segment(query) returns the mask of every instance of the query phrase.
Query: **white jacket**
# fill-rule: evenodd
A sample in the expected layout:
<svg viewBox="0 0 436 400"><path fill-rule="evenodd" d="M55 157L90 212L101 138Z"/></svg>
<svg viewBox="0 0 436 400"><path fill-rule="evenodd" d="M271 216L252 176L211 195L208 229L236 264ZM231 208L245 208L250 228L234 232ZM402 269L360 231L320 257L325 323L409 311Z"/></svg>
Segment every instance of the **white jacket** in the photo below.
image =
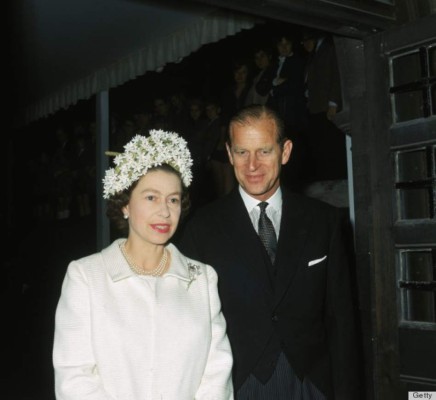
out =
<svg viewBox="0 0 436 400"><path fill-rule="evenodd" d="M231 379L232 356L217 290L217 275L212 267L185 257L171 244L166 247L171 252L171 265L167 273L158 278L138 276L131 271L118 246L125 239L118 239L101 252L70 263L63 283L61 295L57 306L53 354L56 398L62 400L233 400L233 390Z"/></svg>

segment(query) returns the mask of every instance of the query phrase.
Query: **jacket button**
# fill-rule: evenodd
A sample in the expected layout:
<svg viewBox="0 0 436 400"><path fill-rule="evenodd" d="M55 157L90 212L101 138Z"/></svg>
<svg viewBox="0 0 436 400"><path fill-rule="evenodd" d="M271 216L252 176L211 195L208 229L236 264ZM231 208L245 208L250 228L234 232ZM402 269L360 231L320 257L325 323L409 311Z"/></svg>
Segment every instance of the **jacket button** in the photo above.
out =
<svg viewBox="0 0 436 400"><path fill-rule="evenodd" d="M279 320L278 316L274 314L272 317L272 321L275 322L277 322Z"/></svg>

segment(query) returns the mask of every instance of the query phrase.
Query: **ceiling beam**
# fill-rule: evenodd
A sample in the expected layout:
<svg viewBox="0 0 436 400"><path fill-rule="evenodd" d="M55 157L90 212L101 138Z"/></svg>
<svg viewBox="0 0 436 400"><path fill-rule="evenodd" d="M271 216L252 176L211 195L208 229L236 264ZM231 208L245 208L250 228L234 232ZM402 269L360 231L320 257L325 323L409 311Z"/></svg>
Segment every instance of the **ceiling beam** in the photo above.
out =
<svg viewBox="0 0 436 400"><path fill-rule="evenodd" d="M374 0L370 1L336 0L196 0L199 2L238 11L265 18L277 20L298 25L316 28L340 35L357 38L362 38L370 34L385 30L397 25L397 10L393 5Z"/></svg>

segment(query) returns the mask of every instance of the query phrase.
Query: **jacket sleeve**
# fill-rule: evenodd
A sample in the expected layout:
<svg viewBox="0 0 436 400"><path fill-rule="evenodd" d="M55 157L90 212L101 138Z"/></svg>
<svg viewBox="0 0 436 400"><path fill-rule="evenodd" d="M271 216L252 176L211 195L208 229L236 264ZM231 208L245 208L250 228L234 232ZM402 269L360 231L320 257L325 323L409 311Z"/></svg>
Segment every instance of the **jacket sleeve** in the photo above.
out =
<svg viewBox="0 0 436 400"><path fill-rule="evenodd" d="M282 70L281 77L286 79L284 82L278 85L273 85L271 89L272 95L276 97L291 96L297 98L304 95L304 63L302 59L294 54L293 59L287 67Z"/></svg>
<svg viewBox="0 0 436 400"><path fill-rule="evenodd" d="M100 380L97 367L94 359L90 334L90 305L88 292L89 288L85 274L81 271L79 262L71 262L63 282L61 295L56 309L53 354L53 361L55 376L55 391L57 400L115 400L104 389Z"/></svg>
<svg viewBox="0 0 436 400"><path fill-rule="evenodd" d="M215 271L211 266L206 266L209 290L209 294L211 318L211 329L212 335L210 349L206 365L205 371L195 397L196 400L233 400L232 370L233 360L229 341L226 332L226 323L223 315L221 311L221 303L218 295L217 282L218 279Z"/></svg>
<svg viewBox="0 0 436 400"><path fill-rule="evenodd" d="M269 94L271 89L272 89L272 82L274 78L275 74L275 72L273 68L272 67L268 67L262 75L257 83L255 87L256 90L260 95L265 96Z"/></svg>
<svg viewBox="0 0 436 400"><path fill-rule="evenodd" d="M342 99L341 84L338 64L336 50L333 41L329 40L326 44L325 55L323 56L324 60L323 65L325 69L324 72L328 79L326 82L326 86L328 101L332 101L337 104L338 110L342 109Z"/></svg>

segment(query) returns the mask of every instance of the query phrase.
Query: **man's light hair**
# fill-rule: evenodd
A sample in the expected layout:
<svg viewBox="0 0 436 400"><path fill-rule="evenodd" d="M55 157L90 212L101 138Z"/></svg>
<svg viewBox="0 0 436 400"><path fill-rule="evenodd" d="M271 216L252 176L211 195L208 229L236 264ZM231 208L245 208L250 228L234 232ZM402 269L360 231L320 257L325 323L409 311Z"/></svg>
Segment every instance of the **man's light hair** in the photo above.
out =
<svg viewBox="0 0 436 400"><path fill-rule="evenodd" d="M231 144L231 135L233 126L237 124L240 125L247 125L253 121L257 121L263 119L272 119L275 123L277 136L277 140L278 144L282 147L287 138L286 137L284 131L284 125L282 120L278 114L274 110L264 105L260 105L256 104L247 106L238 111L231 119L229 125L229 144Z"/></svg>

